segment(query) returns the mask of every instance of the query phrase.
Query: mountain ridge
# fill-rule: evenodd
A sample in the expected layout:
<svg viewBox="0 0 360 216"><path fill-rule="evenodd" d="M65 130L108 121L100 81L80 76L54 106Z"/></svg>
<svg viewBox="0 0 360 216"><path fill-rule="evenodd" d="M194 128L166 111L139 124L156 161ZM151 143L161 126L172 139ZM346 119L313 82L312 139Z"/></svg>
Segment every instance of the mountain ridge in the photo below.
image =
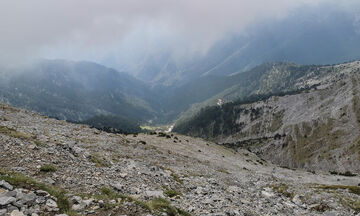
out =
<svg viewBox="0 0 360 216"><path fill-rule="evenodd" d="M280 165L296 168L301 167L317 170L322 170L343 172L348 171L359 173L360 149L358 138L360 132L358 119L359 115L358 107L359 103L358 81L360 74L360 61L332 66L325 66L323 73L305 74L306 79L301 76L291 84L297 88L316 84L314 88L306 89L291 94L271 95L261 98L257 101L251 101L247 103L237 102L206 108L193 118L175 125L174 130L185 134L207 138L232 148L247 148L256 153L260 156Z"/></svg>

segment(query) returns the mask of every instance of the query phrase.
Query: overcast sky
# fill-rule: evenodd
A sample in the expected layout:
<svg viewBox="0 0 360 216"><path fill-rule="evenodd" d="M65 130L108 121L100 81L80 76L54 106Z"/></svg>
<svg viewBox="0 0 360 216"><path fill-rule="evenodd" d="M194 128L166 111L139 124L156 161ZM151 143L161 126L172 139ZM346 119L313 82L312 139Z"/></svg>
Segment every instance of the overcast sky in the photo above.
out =
<svg viewBox="0 0 360 216"><path fill-rule="evenodd" d="M306 6L312 7L319 4L331 2L349 8L359 0L30 0L0 0L0 64L25 62L30 59L43 57L48 58L67 58L77 60L90 60L99 61L110 54L129 52L136 50L144 51L150 49L169 49L179 56L191 53L204 53L215 42L228 33L241 33L250 24L270 19L283 19L298 8Z"/></svg>

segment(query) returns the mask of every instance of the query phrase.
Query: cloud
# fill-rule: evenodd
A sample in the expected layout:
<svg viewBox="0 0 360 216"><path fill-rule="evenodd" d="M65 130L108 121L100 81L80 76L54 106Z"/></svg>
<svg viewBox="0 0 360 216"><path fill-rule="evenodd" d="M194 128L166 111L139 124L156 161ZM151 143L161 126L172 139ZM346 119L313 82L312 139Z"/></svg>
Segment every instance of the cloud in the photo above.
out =
<svg viewBox="0 0 360 216"><path fill-rule="evenodd" d="M190 52L204 52L216 41L229 33L239 33L250 24L266 19L280 19L286 17L292 10L306 5L312 6L326 1L324 0L224 0L91 0L33 0L29 1L23 0L1 0L0 5L0 64L9 63L17 63L41 57L62 57L76 59L100 60L111 53L122 52L118 49L135 52L138 50L161 49L177 50L178 55L185 55Z"/></svg>

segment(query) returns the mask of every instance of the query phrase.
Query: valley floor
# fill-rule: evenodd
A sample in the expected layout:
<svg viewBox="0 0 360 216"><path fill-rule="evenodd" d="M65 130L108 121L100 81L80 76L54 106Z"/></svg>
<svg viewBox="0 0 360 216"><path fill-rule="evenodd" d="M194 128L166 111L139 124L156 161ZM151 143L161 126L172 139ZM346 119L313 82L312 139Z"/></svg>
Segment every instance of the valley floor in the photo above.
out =
<svg viewBox="0 0 360 216"><path fill-rule="evenodd" d="M7 105L0 105L0 179L7 180L17 188L25 187L31 191L37 189L41 184L26 184L31 181L24 181L29 177L32 181L45 183L41 188L55 187L64 189L70 205L60 205L59 212L50 212L46 209L34 210L37 214L54 215L62 211L68 214L119 215L272 215L357 215L360 211L360 180L359 176L349 177L281 168L261 159L247 150L234 151L204 140L171 133L144 134L132 135L109 134L83 125L73 124L48 118L25 110L17 109ZM19 208L20 211L37 209L31 206ZM1 189L0 198L5 196L6 189ZM9 205L0 207L9 209ZM80 201L76 196L82 197Z"/></svg>

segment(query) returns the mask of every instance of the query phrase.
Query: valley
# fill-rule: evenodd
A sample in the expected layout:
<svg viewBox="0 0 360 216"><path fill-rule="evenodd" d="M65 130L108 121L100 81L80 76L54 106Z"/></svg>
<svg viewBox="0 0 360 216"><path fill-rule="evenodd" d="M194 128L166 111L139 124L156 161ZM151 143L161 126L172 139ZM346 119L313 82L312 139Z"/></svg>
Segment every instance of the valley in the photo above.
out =
<svg viewBox="0 0 360 216"><path fill-rule="evenodd" d="M166 1L162 0L52 1L43 0L21 1L1 0L0 8L0 216L279 216L360 216L360 0L354 0L256 0L196 0Z"/></svg>
<svg viewBox="0 0 360 216"><path fill-rule="evenodd" d="M82 214L103 215L107 214L118 215L157 215L161 214L174 215L313 215L333 214L350 215L359 212L359 190L360 176L351 177L331 174L327 172L312 172L282 168L258 157L245 149L233 150L211 142L174 133L158 133L127 135L107 133L84 125L68 123L7 105L1 103L0 114L0 153L0 179L7 181L17 189L17 193L27 194L40 189L48 191L57 203L56 207L51 201L36 205L31 201L21 207L21 211L29 214L52 215L62 212L69 215ZM0 185L0 197L12 196L7 189ZM19 205L13 201L6 208L11 209ZM53 192L62 189L61 193Z"/></svg>

